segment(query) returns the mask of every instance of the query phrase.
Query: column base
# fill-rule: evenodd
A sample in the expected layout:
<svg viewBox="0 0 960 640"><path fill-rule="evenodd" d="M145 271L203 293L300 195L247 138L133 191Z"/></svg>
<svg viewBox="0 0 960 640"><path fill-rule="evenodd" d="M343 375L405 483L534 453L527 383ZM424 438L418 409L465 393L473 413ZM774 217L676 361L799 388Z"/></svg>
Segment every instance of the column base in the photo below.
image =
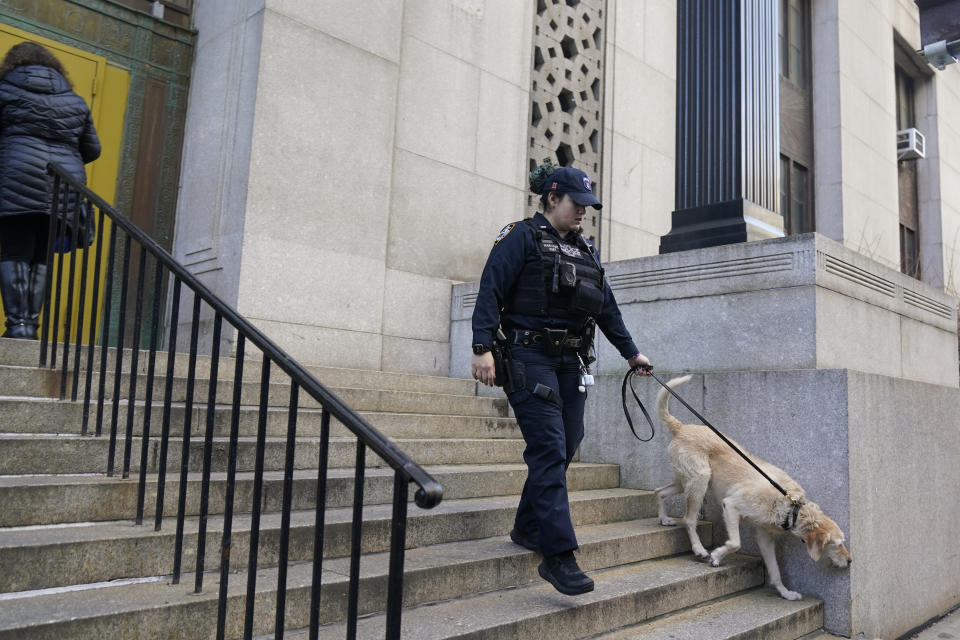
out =
<svg viewBox="0 0 960 640"><path fill-rule="evenodd" d="M757 239L783 236L782 217L746 199L740 199L676 211L672 212L672 227L670 232L661 238L659 254L745 242Z"/></svg>

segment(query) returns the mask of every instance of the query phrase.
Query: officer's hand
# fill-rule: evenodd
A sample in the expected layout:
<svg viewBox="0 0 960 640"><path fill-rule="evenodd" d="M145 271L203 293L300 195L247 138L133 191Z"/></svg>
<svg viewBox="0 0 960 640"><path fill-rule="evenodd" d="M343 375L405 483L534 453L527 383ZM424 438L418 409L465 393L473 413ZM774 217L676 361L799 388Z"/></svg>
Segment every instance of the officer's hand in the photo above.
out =
<svg viewBox="0 0 960 640"><path fill-rule="evenodd" d="M472 357L471 366L473 378L488 386L493 386L495 378L495 366L493 354L488 351L479 355L474 354Z"/></svg>
<svg viewBox="0 0 960 640"><path fill-rule="evenodd" d="M650 367L651 363L647 357L641 353L628 360L628 364L634 371L635 375L650 376L652 372L648 369L642 369L638 367Z"/></svg>

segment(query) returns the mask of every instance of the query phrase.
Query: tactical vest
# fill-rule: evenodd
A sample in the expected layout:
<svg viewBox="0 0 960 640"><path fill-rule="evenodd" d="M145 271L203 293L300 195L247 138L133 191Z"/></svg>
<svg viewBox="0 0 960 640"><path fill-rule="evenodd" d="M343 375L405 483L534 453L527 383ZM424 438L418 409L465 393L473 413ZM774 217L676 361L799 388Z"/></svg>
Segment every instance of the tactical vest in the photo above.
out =
<svg viewBox="0 0 960 640"><path fill-rule="evenodd" d="M584 240L576 246L564 242L536 227L530 217L523 221L533 231L537 250L535 258L527 260L505 304L504 313L567 319L581 322L600 313L604 302L604 273Z"/></svg>

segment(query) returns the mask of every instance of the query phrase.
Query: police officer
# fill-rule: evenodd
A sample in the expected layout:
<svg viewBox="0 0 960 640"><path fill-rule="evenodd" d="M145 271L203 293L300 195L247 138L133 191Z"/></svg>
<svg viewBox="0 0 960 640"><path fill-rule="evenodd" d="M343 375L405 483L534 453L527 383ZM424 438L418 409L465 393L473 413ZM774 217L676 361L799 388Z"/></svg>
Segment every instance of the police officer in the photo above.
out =
<svg viewBox="0 0 960 640"><path fill-rule="evenodd" d="M594 322L639 375L650 361L638 350L625 326L595 249L580 233L586 206L601 209L588 176L578 169L543 164L530 174L531 191L541 196L542 212L504 227L495 241L483 271L472 321L473 339L472 373L475 379L487 385L494 384L495 366L491 350L498 328L502 328L508 344L509 362L505 387L526 444L523 456L529 470L510 536L515 543L544 555L537 572L563 594L576 595L592 591L595 583L578 568L573 552L578 546L570 516L565 473L584 435L585 368Z"/></svg>

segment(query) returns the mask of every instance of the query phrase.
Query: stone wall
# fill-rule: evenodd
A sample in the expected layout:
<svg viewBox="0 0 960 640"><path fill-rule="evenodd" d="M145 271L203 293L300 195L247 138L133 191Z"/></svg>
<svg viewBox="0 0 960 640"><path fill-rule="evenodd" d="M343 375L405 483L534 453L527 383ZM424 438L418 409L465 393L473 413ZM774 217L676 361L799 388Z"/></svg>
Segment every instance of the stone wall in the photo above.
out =
<svg viewBox="0 0 960 640"><path fill-rule="evenodd" d="M196 5L194 20L197 27L196 60L193 70L191 96L187 114L177 223L173 254L186 268L228 304L236 306L243 251L243 235L251 154L250 139L254 117L263 22L263 1L231 2L220 0L204 0ZM183 349L188 348L191 299L181 303L179 338ZM212 314L204 304L201 344L209 343Z"/></svg>
<svg viewBox="0 0 960 640"><path fill-rule="evenodd" d="M676 76L676 3L669 0L638 2L634 0L608 0L607 11L606 93L604 102L603 179L602 227L599 246L604 261L621 260L658 253L660 237L670 231L670 214L674 207L674 187Z"/></svg>
<svg viewBox="0 0 960 640"><path fill-rule="evenodd" d="M529 103L533 5L506 0L434 0L412 3L390 0L346 4L329 0L305 3L285 0L205 0L196 6L196 25L201 35L192 103L196 135L185 158L177 257L203 257L211 286L297 358L328 365L441 374L448 372L450 283L478 277L493 237L506 222L523 216Z"/></svg>
<svg viewBox="0 0 960 640"><path fill-rule="evenodd" d="M813 564L800 540L784 534L778 544L778 556L785 584L804 596L824 599L825 626L829 631L851 637L861 633L868 638L895 638L960 604L960 580L950 560L960 504L951 498L960 480L960 432L955 421L960 409L960 392L955 388L847 370L733 371L697 375L677 392L718 428L750 452L785 469L847 534L847 544L854 561L848 571L829 567L824 560ZM586 436L580 450L580 460L620 464L622 485L647 490L670 483L672 475L666 455L669 433L657 420L657 434L651 443L636 442L626 425L620 404L620 375L600 375L587 403ZM714 545L723 544L724 533L719 506L708 500L705 516L715 523ZM646 406L653 407L659 384L638 379L635 385ZM697 422L676 400L670 411L683 421ZM744 553L759 554L752 535L744 528ZM635 409L640 437L646 437L649 429ZM682 514L682 503L674 502L670 513Z"/></svg>

